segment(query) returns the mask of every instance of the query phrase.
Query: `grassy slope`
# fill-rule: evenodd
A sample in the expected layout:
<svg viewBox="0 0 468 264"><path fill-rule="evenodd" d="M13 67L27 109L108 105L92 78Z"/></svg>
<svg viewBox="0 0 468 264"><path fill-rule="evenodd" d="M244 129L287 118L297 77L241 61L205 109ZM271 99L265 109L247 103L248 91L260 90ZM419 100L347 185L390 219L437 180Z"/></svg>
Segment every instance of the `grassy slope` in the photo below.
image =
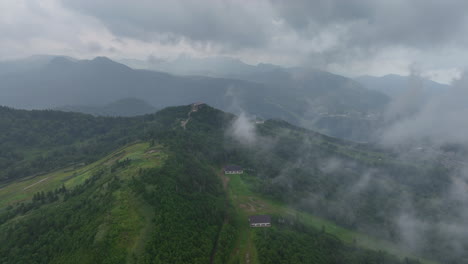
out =
<svg viewBox="0 0 468 264"><path fill-rule="evenodd" d="M131 179L131 175L137 175L140 168L160 167L168 156L161 146L150 147L148 143L136 143L120 149L92 164L78 168L71 167L63 169L27 180L15 182L0 189L0 210L9 205L30 201L34 193L52 191L65 185L68 190L82 183L91 176L94 172L104 168L108 170L118 160L131 159L130 165L117 171L112 175L119 178L124 184L117 191L113 192L113 201L108 212L95 221L100 222L94 239L95 243L105 240L114 243L114 247L122 252L127 252L127 263L135 263L138 256L144 251L144 246L153 224L151 220L155 211L139 197L135 196L126 182ZM91 255L86 252L77 251L70 254L60 256L56 261L59 263L64 260L79 263L88 259L92 259ZM47 206L66 206L62 201L58 204L46 205ZM33 210L30 214L38 213ZM19 217L27 217L27 214Z"/></svg>
<svg viewBox="0 0 468 264"><path fill-rule="evenodd" d="M0 188L0 209L9 205L13 205L20 202L26 202L30 200L36 192L42 192L52 191L64 185L69 189L82 183L92 175L92 173L103 167L109 167L117 160L122 160L128 158L133 160L132 165L124 170L121 174L122 176L131 175L128 172L137 168L147 168L159 165L166 156L159 148L152 148L156 151L150 154L145 152L149 147L147 143L131 144L126 147L122 148L95 162L86 166L73 166L65 168L46 174L35 177L31 179L17 181Z"/></svg>
<svg viewBox="0 0 468 264"><path fill-rule="evenodd" d="M238 238L232 254L230 263L249 263L254 264L258 263L257 253L253 241L253 237L255 234L255 230L250 228L247 221L249 215L259 214L282 215L288 215L296 217L302 222L315 228L320 229L324 228L326 232L335 236L344 242L349 244L356 243L357 246L368 249L385 251L389 253L404 258L404 257L417 258L407 253L396 245L385 241L373 238L363 234L340 227L324 219L290 208L283 204L262 197L250 191L248 182L254 179L246 174L243 175L236 175L222 176L229 178L228 193L231 202L235 208L236 214L236 221L238 224ZM436 263L428 260L420 259L422 263L431 264Z"/></svg>

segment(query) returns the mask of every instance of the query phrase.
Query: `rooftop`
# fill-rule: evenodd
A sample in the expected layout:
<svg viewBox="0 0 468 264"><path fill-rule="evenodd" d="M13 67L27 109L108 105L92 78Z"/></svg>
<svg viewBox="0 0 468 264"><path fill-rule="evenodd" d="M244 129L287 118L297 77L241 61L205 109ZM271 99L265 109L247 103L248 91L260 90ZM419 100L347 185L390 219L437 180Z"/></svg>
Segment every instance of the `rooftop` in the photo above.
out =
<svg viewBox="0 0 468 264"><path fill-rule="evenodd" d="M251 224L260 223L271 223L271 217L268 215L251 215L253 216L249 216L249 221Z"/></svg>
<svg viewBox="0 0 468 264"><path fill-rule="evenodd" d="M228 165L224 167L224 170L227 171L238 171L243 170L242 167L235 165Z"/></svg>

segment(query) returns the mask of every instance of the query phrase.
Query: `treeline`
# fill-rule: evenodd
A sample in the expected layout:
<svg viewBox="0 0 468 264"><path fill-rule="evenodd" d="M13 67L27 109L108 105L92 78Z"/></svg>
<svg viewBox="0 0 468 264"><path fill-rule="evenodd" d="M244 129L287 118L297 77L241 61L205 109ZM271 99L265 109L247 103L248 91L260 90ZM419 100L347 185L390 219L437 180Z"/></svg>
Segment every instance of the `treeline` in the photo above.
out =
<svg viewBox="0 0 468 264"><path fill-rule="evenodd" d="M146 253L142 258L144 263L209 263L218 237L222 235L222 241L227 241L226 235L234 239L236 231L234 227L221 229L226 211L226 197L219 178L213 169L213 165L221 164L224 158L223 147L224 128L232 117L210 107L202 107L187 125L185 130L180 127L179 118L185 118L190 108L184 107L164 110L159 112L155 116L161 115L160 124L164 124L165 128L153 130L151 137L154 141L169 147L171 154L162 167L143 171L139 177L134 177L132 181L134 192L139 194L150 204L155 208L155 226L152 232L151 238L146 247ZM220 245L215 252L219 259L225 259L230 253L231 249L230 245Z"/></svg>
<svg viewBox="0 0 468 264"><path fill-rule="evenodd" d="M142 120L126 118L105 118L75 113L68 113L56 111L33 111L17 110L4 107L0 107L0 168L0 183L7 181L48 172L53 169L76 163L88 163L94 161L113 150L123 145L142 137Z"/></svg>
<svg viewBox="0 0 468 264"><path fill-rule="evenodd" d="M224 195L215 174L205 165L191 157L180 154L176 154L166 162L161 169L144 170L139 178L134 178L132 184L136 193L141 194L148 203L152 205L155 211L154 227L151 231L151 238L146 247L146 253L143 258L145 263L209 263L210 255L215 243L217 234L223 222L224 208Z"/></svg>
<svg viewBox="0 0 468 264"><path fill-rule="evenodd" d="M14 205L9 205L2 213L0 210L0 225L13 218L19 215L22 215L34 209L38 208L42 205L58 201L67 194L67 190L64 185L60 188L58 188L53 191L43 192L39 192L34 194L31 202L25 203L24 202Z"/></svg>
<svg viewBox="0 0 468 264"><path fill-rule="evenodd" d="M255 243L257 250L260 263L265 264L280 264L284 263L297 264L309 263L320 264L338 263L355 264L421 264L418 260L405 259L401 260L384 252L367 250L345 244L333 236L326 233L322 230L317 230L306 226L295 220L290 219L286 221L280 217L274 219L274 227L270 228L261 228L255 229ZM281 219L284 221L277 221Z"/></svg>

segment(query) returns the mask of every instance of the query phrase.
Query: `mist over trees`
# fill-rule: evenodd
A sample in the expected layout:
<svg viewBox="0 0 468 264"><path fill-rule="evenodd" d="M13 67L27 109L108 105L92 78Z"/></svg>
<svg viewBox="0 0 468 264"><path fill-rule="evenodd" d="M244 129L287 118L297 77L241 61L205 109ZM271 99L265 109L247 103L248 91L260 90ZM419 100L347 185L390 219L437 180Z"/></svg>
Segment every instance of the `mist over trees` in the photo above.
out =
<svg viewBox="0 0 468 264"><path fill-rule="evenodd" d="M437 259L454 263L467 258L465 245L466 233L463 226L466 221L466 198L465 166L449 167L434 154L430 162L420 157L416 158L369 145L346 142L305 131L278 121L268 121L262 126L257 126L241 115L229 131L246 152L242 161L254 167L257 178L254 184L257 191L295 207L332 220L340 225L392 241L410 249L422 256L431 256ZM267 128L273 129L275 133L271 133Z"/></svg>

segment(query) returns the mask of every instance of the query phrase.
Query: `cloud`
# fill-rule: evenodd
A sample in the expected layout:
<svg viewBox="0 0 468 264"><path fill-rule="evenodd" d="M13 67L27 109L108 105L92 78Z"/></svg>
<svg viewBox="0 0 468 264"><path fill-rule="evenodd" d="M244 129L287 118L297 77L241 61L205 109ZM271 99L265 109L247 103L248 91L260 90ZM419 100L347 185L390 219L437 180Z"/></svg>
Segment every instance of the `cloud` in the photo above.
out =
<svg viewBox="0 0 468 264"><path fill-rule="evenodd" d="M100 55L106 56L146 58L152 54L159 57L172 58L182 54L201 57L223 55L239 58L251 63L267 62L286 65L303 65L349 75L367 74L404 73L411 61L419 61L423 65L422 70L442 80L464 65L468 54L464 48L468 42L468 22L464 11L468 6L468 2L461 0L438 1L434 0L396 1L376 0L300 0L296 1L276 0L208 0L202 1L190 0L156 1L103 0L99 1L85 0L45 0L41 1L5 0L0 3L0 58L30 55L36 53L62 54L84 58Z"/></svg>
<svg viewBox="0 0 468 264"><path fill-rule="evenodd" d="M373 59L393 50L400 50L401 56L397 61L385 61L379 60L380 64L400 64L405 61L404 53L409 53L416 58L428 58L417 51L436 53L442 48L463 48L467 42L468 24L464 11L468 7L468 3L462 0L434 1L417 0L413 1L398 0L394 1L352 0L301 0L297 1L275 0L243 1L226 0L188 1L141 1L109 0L98 1L86 0L62 0L65 6L99 20L117 36L147 41L155 41L166 43L188 42L197 49L234 54L245 58L252 55L258 59L288 61L333 70L343 70L340 64L355 64L359 61L368 68L373 64Z"/></svg>
<svg viewBox="0 0 468 264"><path fill-rule="evenodd" d="M403 105L398 109L389 109L393 112L402 111L401 118L396 121L391 123L385 130L382 137L383 143L388 146L397 146L429 143L437 145L452 144L459 144L468 145L468 124L465 119L468 114L468 106L465 101L468 96L468 76L465 72L446 92L439 96L430 98L427 102L419 104L412 102ZM404 110L406 106L413 107L410 112ZM416 100L420 99L416 92L413 97ZM414 87L410 89L420 89Z"/></svg>
<svg viewBox="0 0 468 264"><path fill-rule="evenodd" d="M85 13L64 6L61 0L45 0L39 1L17 0L0 1L0 51L0 60L4 60L25 57L36 54L49 54L66 55L79 58L91 58L97 56L104 56L144 58L152 53L173 56L183 53L193 54L193 47L185 41L176 44L164 45L159 42L146 42L134 38L130 38L113 34L101 20Z"/></svg>
<svg viewBox="0 0 468 264"><path fill-rule="evenodd" d="M73 0L63 0L65 6L92 16L100 20L117 36L133 38L145 41L157 41L173 43L186 39L194 42L195 45L219 45L223 48L235 49L241 47L258 47L266 44L270 21L268 21L268 17L263 16L264 12L268 12L269 6L263 2L247 1L241 2L232 0L212 1L184 1L180 0L168 1L143 1L109 0L98 1L88 0L77 1ZM262 13L258 13L261 9Z"/></svg>
<svg viewBox="0 0 468 264"><path fill-rule="evenodd" d="M419 67L414 63L410 68L409 84L408 85L409 89L403 92L391 101L388 106L386 110L385 117L387 122L396 120L405 117L413 116L422 106L424 102L425 98L425 93Z"/></svg>
<svg viewBox="0 0 468 264"><path fill-rule="evenodd" d="M253 145L256 141L257 138L255 125L247 116L243 111L232 124L227 133L244 145Z"/></svg>
<svg viewBox="0 0 468 264"><path fill-rule="evenodd" d="M106 29L97 21L86 16L76 13L64 8L57 0L29 1L23 0L13 1L7 0L0 2L0 40L0 58L17 57L21 57L36 54L64 54L68 55L85 54L98 52L97 47L101 46L100 41L106 34ZM101 37L91 37L92 35Z"/></svg>
<svg viewBox="0 0 468 264"><path fill-rule="evenodd" d="M424 0L409 1L401 0L392 1L378 0L344 0L316 1L301 0L292 2L285 0L272 0L273 5L281 17L294 29L305 34L313 34L331 26L343 26L347 29L344 33L343 40L347 41L347 46L373 47L380 45L401 45L423 47L429 47L450 42L465 43L466 39L458 34L466 32L466 18L465 11L468 6L468 2L459 0L437 1L432 0L428 1Z"/></svg>
<svg viewBox="0 0 468 264"><path fill-rule="evenodd" d="M427 232L428 227L426 223L415 217L410 213L403 213L398 217L397 221L397 225L399 229L399 233L403 243L405 247L409 247L413 252L421 249L423 239L423 235Z"/></svg>

